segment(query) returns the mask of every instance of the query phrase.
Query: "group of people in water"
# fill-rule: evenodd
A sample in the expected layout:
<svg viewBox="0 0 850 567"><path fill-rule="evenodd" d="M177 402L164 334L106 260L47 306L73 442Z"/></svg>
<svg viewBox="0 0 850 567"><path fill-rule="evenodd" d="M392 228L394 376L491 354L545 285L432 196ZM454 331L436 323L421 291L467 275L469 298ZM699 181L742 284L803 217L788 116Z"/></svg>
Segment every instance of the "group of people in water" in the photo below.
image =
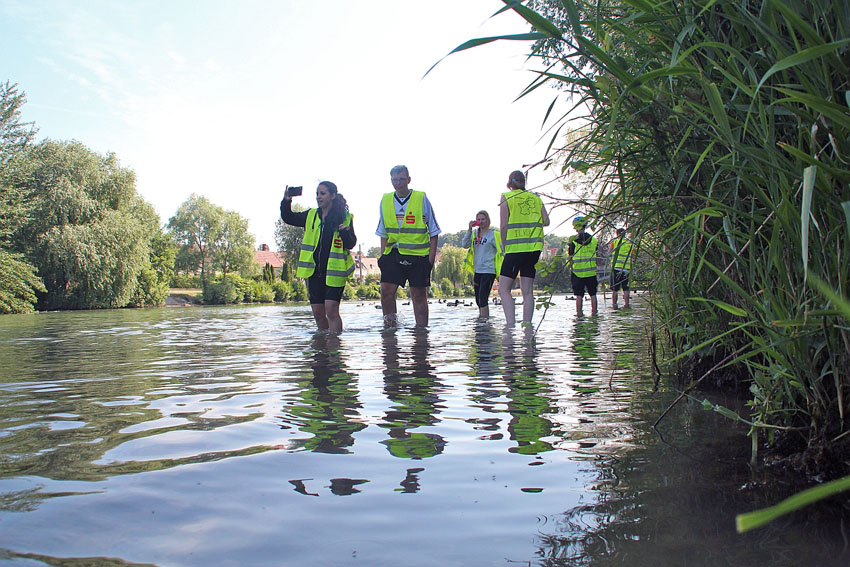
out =
<svg viewBox="0 0 850 567"><path fill-rule="evenodd" d="M549 225L549 216L541 197L526 189L526 177L522 171L512 171L499 204L499 228L493 227L488 211L479 211L463 237L461 245L469 249L464 267L472 272L476 303L481 317L489 317L489 295L498 276L499 296L508 326L515 326L515 301L511 292L518 277L522 301L522 325L530 327L535 306L532 290L538 262L544 245L543 228ZM411 178L407 166L397 165L391 169L390 178L394 191L382 195L376 235L380 237L380 298L385 326L397 326L396 292L399 286L408 286L416 326L427 327L429 316L427 294L431 272L436 260L438 235L442 233L426 193L409 188ZM305 228L295 276L306 280L309 302L318 328L339 334L343 328L339 308L346 280L354 271L354 261L350 252L357 242L351 213L345 199L332 181L321 181L316 190L317 207L299 212L292 211L293 188L287 187L280 207L281 217L286 224ZM578 217L572 221L577 234L569 238L568 251L577 312L582 313L584 292L590 297L592 315L596 312L598 241L588 231L588 217ZM623 291L624 306L629 307L629 276L632 248L623 228L617 228L617 239L611 242L613 306L617 309L618 291Z"/></svg>

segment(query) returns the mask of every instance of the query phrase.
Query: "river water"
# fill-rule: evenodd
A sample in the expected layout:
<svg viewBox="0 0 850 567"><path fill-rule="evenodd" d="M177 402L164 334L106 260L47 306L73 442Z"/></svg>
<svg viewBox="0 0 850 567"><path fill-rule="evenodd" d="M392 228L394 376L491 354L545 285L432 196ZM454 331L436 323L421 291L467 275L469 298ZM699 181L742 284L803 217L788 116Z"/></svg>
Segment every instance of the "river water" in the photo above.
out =
<svg viewBox="0 0 850 567"><path fill-rule="evenodd" d="M497 307L490 323L477 323L475 306L432 303L430 330L414 330L410 305L400 306L403 327L384 332L376 303L345 302L341 309L347 330L339 338L315 332L309 306L247 306L48 313L0 319L0 565L405 566L627 565L632 567L701 565L781 566L850 564L842 516L828 505L812 507L745 535L735 534L734 515L775 503L798 489L775 472L749 469L746 430L692 400L677 405L654 432L650 426L679 393L664 379L656 392L647 360L648 315L639 298L634 309L614 311L601 305L599 316L576 318L572 300L557 296L536 333L506 328ZM736 400L712 398L734 408Z"/></svg>

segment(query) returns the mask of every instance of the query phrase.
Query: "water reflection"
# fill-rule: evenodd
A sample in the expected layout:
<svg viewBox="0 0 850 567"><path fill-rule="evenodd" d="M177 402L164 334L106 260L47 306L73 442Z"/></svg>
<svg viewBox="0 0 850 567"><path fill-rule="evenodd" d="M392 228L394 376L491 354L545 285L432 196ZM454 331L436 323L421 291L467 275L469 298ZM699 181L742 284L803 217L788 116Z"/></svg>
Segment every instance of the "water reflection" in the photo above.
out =
<svg viewBox="0 0 850 567"><path fill-rule="evenodd" d="M507 326L503 331L501 344L504 364L503 378L507 387L508 409L511 419L508 425L510 438L517 443L509 451L527 455L532 455L553 450L552 444L543 440L552 434L552 424L547 417L553 409L549 402L550 398L547 383L547 374L538 365L538 352L536 340L532 329L525 327L520 330ZM518 338L517 333L522 333Z"/></svg>
<svg viewBox="0 0 850 567"><path fill-rule="evenodd" d="M354 433L363 429L366 425L360 421L359 411L362 406L359 400L355 376L347 370L339 335L317 331L312 338L310 351L305 353L310 360L310 371L304 374L305 378L298 381L298 393L287 409L288 421L294 423L300 431L312 434L311 438L294 442L294 446L321 453L350 453L350 448L354 443Z"/></svg>
<svg viewBox="0 0 850 567"><path fill-rule="evenodd" d="M433 365L429 362L430 346L428 329L418 327L411 330L413 341L409 349L402 353L399 346L399 329L387 329L382 332L382 349L384 368L384 393L393 405L386 411L381 426L388 429L389 439L382 441L391 455L401 458L418 459L432 457L442 452L447 443L440 434L429 432L415 431L433 426L439 422L438 415L442 409L440 391L444 387L438 381Z"/></svg>

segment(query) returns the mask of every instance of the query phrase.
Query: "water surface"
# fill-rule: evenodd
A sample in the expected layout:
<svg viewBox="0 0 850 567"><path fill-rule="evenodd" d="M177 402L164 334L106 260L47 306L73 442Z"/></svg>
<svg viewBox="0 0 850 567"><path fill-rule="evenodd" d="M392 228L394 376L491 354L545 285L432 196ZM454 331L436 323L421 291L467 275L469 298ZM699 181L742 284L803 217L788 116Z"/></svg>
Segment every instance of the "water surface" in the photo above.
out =
<svg viewBox="0 0 850 567"><path fill-rule="evenodd" d="M477 322L475 306L432 303L430 330L414 330L410 306L401 306L404 327L384 332L375 303L345 302L341 310L347 329L339 338L314 332L309 306L246 306L52 313L0 317L0 563L12 565L352 565L379 566L596 565L662 566L667 565L847 565L850 559L834 507L813 508L746 535L734 534L735 514L777 502L795 489L770 471L749 470L746 431L694 402L680 403L661 424L663 439L649 427L678 393L663 381L655 393L645 351L649 322L643 307L614 311L602 305L599 316L576 318L572 301L558 296L536 333L506 328L498 310L489 324Z"/></svg>

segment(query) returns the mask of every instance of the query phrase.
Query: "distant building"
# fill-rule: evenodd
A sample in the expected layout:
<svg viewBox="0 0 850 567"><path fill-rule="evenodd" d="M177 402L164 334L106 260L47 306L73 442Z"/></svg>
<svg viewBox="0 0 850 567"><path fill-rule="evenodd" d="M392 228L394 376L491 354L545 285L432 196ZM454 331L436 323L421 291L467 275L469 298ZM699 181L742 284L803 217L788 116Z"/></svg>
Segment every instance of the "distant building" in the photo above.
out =
<svg viewBox="0 0 850 567"><path fill-rule="evenodd" d="M272 252L267 244L261 244L258 249L254 254L254 258L256 262L263 266L267 263L274 269L276 276L280 275L284 260L283 256L278 252Z"/></svg>
<svg viewBox="0 0 850 567"><path fill-rule="evenodd" d="M380 275L380 270L377 263L377 258L363 256L361 252L357 251L352 253L354 261L354 276L362 283L368 275Z"/></svg>

